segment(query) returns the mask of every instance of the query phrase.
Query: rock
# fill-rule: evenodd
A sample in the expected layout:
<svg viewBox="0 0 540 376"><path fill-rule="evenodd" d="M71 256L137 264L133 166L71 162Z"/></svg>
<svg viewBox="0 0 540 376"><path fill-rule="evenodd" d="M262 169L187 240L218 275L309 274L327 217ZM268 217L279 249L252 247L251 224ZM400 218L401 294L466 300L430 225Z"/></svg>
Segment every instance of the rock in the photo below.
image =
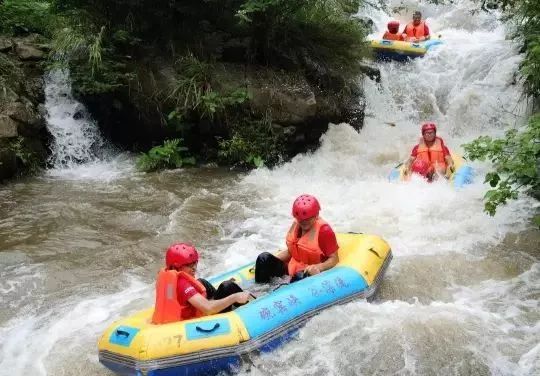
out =
<svg viewBox="0 0 540 376"><path fill-rule="evenodd" d="M34 109L32 104L28 101L24 101L27 103L17 102L11 103L6 106L5 113L14 120L26 124L33 126L39 125L41 121L41 117L38 111Z"/></svg>
<svg viewBox="0 0 540 376"><path fill-rule="evenodd" d="M39 49L31 45L21 44L23 43L18 43L15 48L15 52L19 59L23 61L36 61L41 60L45 58L45 53Z"/></svg>
<svg viewBox="0 0 540 376"><path fill-rule="evenodd" d="M17 127L17 122L8 116L6 115L0 115L0 138L7 138L16 137L18 136Z"/></svg>
<svg viewBox="0 0 540 376"><path fill-rule="evenodd" d="M5 37L0 37L0 52L6 52L12 49L13 47L13 42L9 39Z"/></svg>
<svg viewBox="0 0 540 376"><path fill-rule="evenodd" d="M281 124L297 124L316 114L317 108L317 102L314 94L309 87L295 87L291 86L271 87L254 87L252 86L247 88L252 98L251 105L254 111L263 114L269 109L272 115L272 119Z"/></svg>
<svg viewBox="0 0 540 376"><path fill-rule="evenodd" d="M17 172L17 161L16 156L9 146L8 142L4 139L0 139L0 181L9 178L13 177Z"/></svg>

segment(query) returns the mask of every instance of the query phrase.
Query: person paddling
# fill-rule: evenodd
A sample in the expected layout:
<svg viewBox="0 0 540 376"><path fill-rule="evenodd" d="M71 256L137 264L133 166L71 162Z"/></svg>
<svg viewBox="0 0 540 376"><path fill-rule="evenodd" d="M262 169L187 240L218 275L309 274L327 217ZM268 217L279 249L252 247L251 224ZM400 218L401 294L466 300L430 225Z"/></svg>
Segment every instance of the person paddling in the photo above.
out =
<svg viewBox="0 0 540 376"><path fill-rule="evenodd" d="M454 163L449 150L446 146L442 138L436 136L437 126L433 123L424 123L421 128L422 136L419 143L413 148L410 156L405 165L405 172L407 176L411 171L411 165L418 160L422 160L426 162L430 169L426 171L426 178L429 171L432 178L436 175L432 173L442 174L449 178L454 168ZM423 172L423 167L418 166Z"/></svg>

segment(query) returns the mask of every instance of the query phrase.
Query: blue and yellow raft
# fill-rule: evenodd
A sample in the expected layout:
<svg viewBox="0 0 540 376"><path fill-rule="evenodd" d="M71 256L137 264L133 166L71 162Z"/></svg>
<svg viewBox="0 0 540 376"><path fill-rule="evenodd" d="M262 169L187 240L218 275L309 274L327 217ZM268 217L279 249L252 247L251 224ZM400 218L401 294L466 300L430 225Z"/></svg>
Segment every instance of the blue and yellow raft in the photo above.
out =
<svg viewBox="0 0 540 376"><path fill-rule="evenodd" d="M474 172L471 166L467 165L464 159L461 155L455 154L451 152L451 155L454 162L454 172L450 175L449 182L456 188L460 188L464 186L473 182ZM405 173L405 165L406 164L402 163L390 171L388 178L391 181L396 181L398 180L403 181L407 180Z"/></svg>
<svg viewBox="0 0 540 376"><path fill-rule="evenodd" d="M143 375L154 376L216 374L225 371L233 371L240 366L245 355L255 351L269 351L285 342L310 318L326 308L356 299L373 297L392 257L390 246L377 235L350 234L337 234L340 263L335 267L322 273L282 287L231 312L157 326L151 323L153 307L113 323L103 334L98 343L100 362L120 375ZM210 282L216 286L224 280L233 279L245 288L254 282L254 264L252 263L210 279Z"/></svg>
<svg viewBox="0 0 540 376"><path fill-rule="evenodd" d="M374 51L376 58L382 60L407 61L405 60L424 56L432 47L443 43L439 38L433 38L426 41L416 43L412 42L398 41L379 39L371 41L371 46Z"/></svg>

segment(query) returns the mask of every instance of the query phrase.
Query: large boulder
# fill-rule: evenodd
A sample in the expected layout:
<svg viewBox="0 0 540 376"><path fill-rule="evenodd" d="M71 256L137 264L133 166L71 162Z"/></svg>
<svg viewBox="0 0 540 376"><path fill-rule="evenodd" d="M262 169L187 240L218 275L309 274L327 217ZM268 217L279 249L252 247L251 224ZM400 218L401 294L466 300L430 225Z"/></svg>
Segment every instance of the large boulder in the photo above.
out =
<svg viewBox="0 0 540 376"><path fill-rule="evenodd" d="M18 43L15 48L16 54L20 60L25 61L37 61L41 60L45 58L45 52L31 45L24 44L22 43Z"/></svg>
<svg viewBox="0 0 540 376"><path fill-rule="evenodd" d="M44 100L43 65L37 61L45 58L44 47L38 44L43 38L34 34L23 38L4 38L0 36L0 181L21 174L39 165L44 165L47 157L46 147L50 136L45 128L44 113L39 109Z"/></svg>
<svg viewBox="0 0 540 376"><path fill-rule="evenodd" d="M11 39L9 38L0 36L0 52L6 52L10 51L13 47L13 43Z"/></svg>
<svg viewBox="0 0 540 376"><path fill-rule="evenodd" d="M17 122L10 117L6 115L0 114L0 139L5 138L10 138L19 136L17 130L18 126Z"/></svg>

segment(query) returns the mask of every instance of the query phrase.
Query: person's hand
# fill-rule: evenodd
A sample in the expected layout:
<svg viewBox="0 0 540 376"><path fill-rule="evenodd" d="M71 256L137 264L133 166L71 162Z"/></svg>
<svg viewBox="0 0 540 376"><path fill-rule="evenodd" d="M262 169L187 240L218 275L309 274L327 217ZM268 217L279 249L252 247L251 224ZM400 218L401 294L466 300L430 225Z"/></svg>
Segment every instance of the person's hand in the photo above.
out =
<svg viewBox="0 0 540 376"><path fill-rule="evenodd" d="M246 292L240 292L235 294L236 303L241 304L245 304L252 299L252 295L250 293Z"/></svg>
<svg viewBox="0 0 540 376"><path fill-rule="evenodd" d="M316 264L312 265L308 265L304 270L304 272L311 276L321 273L321 270L319 264Z"/></svg>

